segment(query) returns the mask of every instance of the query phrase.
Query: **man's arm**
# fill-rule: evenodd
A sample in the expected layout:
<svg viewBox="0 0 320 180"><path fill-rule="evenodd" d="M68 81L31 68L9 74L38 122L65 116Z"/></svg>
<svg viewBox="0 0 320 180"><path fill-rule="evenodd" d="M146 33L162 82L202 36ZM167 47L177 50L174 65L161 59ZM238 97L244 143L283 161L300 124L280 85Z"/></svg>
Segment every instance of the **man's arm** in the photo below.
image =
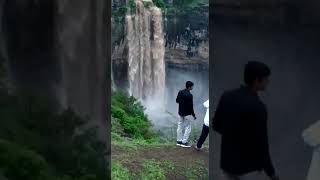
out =
<svg viewBox="0 0 320 180"><path fill-rule="evenodd" d="M262 138L261 140L262 144L262 148L264 163L264 170L268 176L272 178L276 175L274 167L271 160L269 149L269 140L268 136L267 119L267 115L266 115L264 123L262 123L262 130L261 128Z"/></svg>
<svg viewBox="0 0 320 180"><path fill-rule="evenodd" d="M181 101L181 91L179 91L176 98L176 103L178 103L178 105Z"/></svg>
<svg viewBox="0 0 320 180"><path fill-rule="evenodd" d="M275 176L275 170L271 160L269 149L269 145L268 141L267 143L268 139L266 134L266 138L265 142L266 141L264 149L265 149L264 152L265 155L264 156L265 160L264 158L264 170L269 177L271 177Z"/></svg>
<svg viewBox="0 0 320 180"><path fill-rule="evenodd" d="M212 124L213 131L214 130L218 132L218 133L222 134L223 124L222 126L223 122L223 116L224 106L223 108L224 104L225 94L223 94L220 98L219 102L216 109L213 119L211 124Z"/></svg>
<svg viewBox="0 0 320 180"><path fill-rule="evenodd" d="M196 120L195 112L194 114L193 101L193 97L191 93L191 100L190 104L191 102L192 111L192 115Z"/></svg>

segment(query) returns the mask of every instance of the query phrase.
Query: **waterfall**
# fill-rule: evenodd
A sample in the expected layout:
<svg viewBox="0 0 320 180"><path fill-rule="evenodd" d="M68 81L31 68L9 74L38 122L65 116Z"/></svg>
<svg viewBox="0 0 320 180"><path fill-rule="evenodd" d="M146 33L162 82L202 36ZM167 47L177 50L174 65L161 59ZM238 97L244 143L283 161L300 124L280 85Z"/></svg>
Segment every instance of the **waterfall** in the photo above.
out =
<svg viewBox="0 0 320 180"><path fill-rule="evenodd" d="M129 94L141 100L146 101L156 98L158 102L164 100L165 84L165 71L164 52L165 54L162 21L162 14L161 9L155 7L151 1L146 1L151 4L146 8L142 0L136 0L136 10L135 14L130 14L130 11L126 16L126 23L128 54L128 70L129 90Z"/></svg>

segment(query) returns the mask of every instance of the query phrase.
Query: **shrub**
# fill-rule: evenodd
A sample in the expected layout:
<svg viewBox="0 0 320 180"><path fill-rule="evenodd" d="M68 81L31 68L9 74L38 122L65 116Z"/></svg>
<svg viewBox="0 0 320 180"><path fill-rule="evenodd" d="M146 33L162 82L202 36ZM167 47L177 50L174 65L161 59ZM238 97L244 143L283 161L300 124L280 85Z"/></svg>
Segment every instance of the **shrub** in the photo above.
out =
<svg viewBox="0 0 320 180"><path fill-rule="evenodd" d="M20 179L29 180L34 180L53 179L48 165L45 159L40 155L33 151L25 149L17 144L11 143L5 140L0 139L0 168L5 176L11 180L22 180Z"/></svg>
<svg viewBox="0 0 320 180"><path fill-rule="evenodd" d="M144 112L145 109L137 99L122 92L115 92L112 97L112 101L111 112L113 118L116 118L123 129L123 131L127 136L138 139L151 139L157 136L155 134L154 132L151 128L151 124ZM116 129L113 128L113 133Z"/></svg>
<svg viewBox="0 0 320 180"><path fill-rule="evenodd" d="M163 0L153 0L154 5L158 7L159 8L164 9L165 7L165 2L164 4Z"/></svg>
<svg viewBox="0 0 320 180"><path fill-rule="evenodd" d="M136 5L135 0L129 0L129 4L128 4L130 11L132 14L136 12Z"/></svg>
<svg viewBox="0 0 320 180"><path fill-rule="evenodd" d="M0 124L0 138L6 141L18 145L14 148L28 149L30 151L17 152L22 159L18 159L13 156L7 156L6 162L11 162L15 165L20 165L15 172L15 177L27 177L18 179L29 179L37 180L33 175L39 166L49 166L53 173L62 180L94 180L104 179L107 177L106 162L104 158L106 148L103 143L98 141L95 129L86 129L78 130L86 122L74 113L70 108L60 113L54 112L48 99L37 95L19 94L19 95L3 97L5 104L1 101L0 115L1 119ZM31 159L35 159L37 163L33 164L28 164L20 163ZM81 133L76 134L77 130ZM36 172L41 172L40 169Z"/></svg>

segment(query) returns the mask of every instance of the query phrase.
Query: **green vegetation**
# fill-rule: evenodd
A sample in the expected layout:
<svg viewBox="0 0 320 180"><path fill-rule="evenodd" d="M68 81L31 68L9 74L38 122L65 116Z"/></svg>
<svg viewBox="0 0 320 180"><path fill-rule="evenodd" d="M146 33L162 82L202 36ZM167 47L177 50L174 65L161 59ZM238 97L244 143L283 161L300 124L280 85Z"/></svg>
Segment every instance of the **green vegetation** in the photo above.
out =
<svg viewBox="0 0 320 180"><path fill-rule="evenodd" d="M165 10L167 11L167 15L171 16L172 15L176 16L183 15L193 9L199 7L204 6L208 6L209 3L208 0L174 0L172 5L166 5L163 0L153 0L153 4L164 12ZM130 13L134 14L136 9L136 7L135 0L129 0L128 4L113 10L112 15L112 17L116 20L114 21L120 22L124 17L128 11L130 9ZM151 6L151 2L144 2L144 6L146 7L150 7Z"/></svg>
<svg viewBox="0 0 320 180"><path fill-rule="evenodd" d="M128 7L126 6L122 7L121 7L118 9L113 11L112 13L112 17L116 19L117 20L120 18L124 17L126 14L128 10Z"/></svg>
<svg viewBox="0 0 320 180"><path fill-rule="evenodd" d="M130 9L130 13L133 14L136 12L136 5L135 0L129 0L128 4L125 5L113 10L112 12L112 16L115 21L118 22L123 22L125 16ZM163 0L153 0L153 3L156 7L161 8L163 11L165 8L165 2L164 4ZM147 2L143 2L145 7L151 7L152 3L152 2L146 1Z"/></svg>
<svg viewBox="0 0 320 180"><path fill-rule="evenodd" d="M139 176L141 180L152 180L150 179L164 180L166 179L165 175L165 171L160 166L162 165L154 160L149 160L147 161L146 161L142 164L143 168L141 171Z"/></svg>
<svg viewBox="0 0 320 180"><path fill-rule="evenodd" d="M173 0L173 7L181 9L189 7L189 6L194 4L198 2L198 0Z"/></svg>
<svg viewBox="0 0 320 180"><path fill-rule="evenodd" d="M116 180L129 180L131 179L131 175L128 169L122 166L120 163L112 162L112 171L111 169L112 174L111 175L111 179Z"/></svg>
<svg viewBox="0 0 320 180"><path fill-rule="evenodd" d="M0 169L4 176L11 180L85 180L97 180L106 178L106 163L104 157L105 146L97 140L96 131L95 129L80 130L79 128L86 122L77 116L71 109L66 110L60 113L57 113L53 111L48 98L28 93L21 93L13 95L1 95L0 107Z"/></svg>
<svg viewBox="0 0 320 180"><path fill-rule="evenodd" d="M185 173L188 180L193 180L204 179L208 179L209 177L209 173L207 168L205 168L203 162L199 161L198 162L194 162L196 163L192 166L188 168L187 169Z"/></svg>
<svg viewBox="0 0 320 180"><path fill-rule="evenodd" d="M176 130L174 126L172 129L168 128L168 137L164 137L161 141L159 135L152 128L150 121L144 112L145 109L137 99L129 96L125 93L121 92L114 92L112 96L112 102L111 121L112 127L111 131L113 152L112 150L112 179L120 180L133 180L137 179L141 180L158 179L160 180L165 179L175 178L176 175L188 179L194 179L194 177L200 177L200 179L207 179L208 177L207 168L203 162L195 162L189 165L185 164L179 164L175 160L176 158L183 149L176 148L174 143L175 132ZM171 152L172 155L162 159L162 156L157 153L165 153L166 151ZM192 134L191 138L198 138L200 129ZM148 157L144 152L148 152Z"/></svg>
<svg viewBox="0 0 320 180"><path fill-rule="evenodd" d="M28 150L23 147L5 140L0 140L0 166L4 174L11 179L15 179L36 180L41 180L51 178L51 173L48 164L44 158L38 154L33 151Z"/></svg>
<svg viewBox="0 0 320 180"><path fill-rule="evenodd" d="M161 167L162 165L161 163L157 162L154 160L147 160L142 163L142 167L141 168L138 172L134 173L135 172L130 172L129 170L119 163L115 162L112 162L112 172L111 176L113 180L133 180L137 179L142 180L150 180L154 179L161 180L165 180L166 178L166 174L165 170Z"/></svg>
<svg viewBox="0 0 320 180"><path fill-rule="evenodd" d="M164 9L166 5L165 4L163 1L164 0L153 0L154 5L159 8Z"/></svg>
<svg viewBox="0 0 320 180"><path fill-rule="evenodd" d="M129 2L127 6L128 8L126 9L129 9L132 14L136 12L136 5L135 0L129 0Z"/></svg>
<svg viewBox="0 0 320 180"><path fill-rule="evenodd" d="M207 0L174 0L172 6L168 6L166 7L167 11L167 16L171 16L180 18L193 12L194 10L195 9L201 7L208 7L209 1Z"/></svg>
<svg viewBox="0 0 320 180"><path fill-rule="evenodd" d="M136 139L143 140L150 142L156 141L158 137L155 133L151 128L152 126L150 122L144 112L145 108L133 97L128 97L125 93L121 92L115 92L112 97L112 101L111 112L112 117L119 121L115 125L116 127L121 125L121 129L122 129L126 136Z"/></svg>
<svg viewBox="0 0 320 180"><path fill-rule="evenodd" d="M159 142L159 137L152 129L152 125L144 112L145 109L138 100L131 96L129 96L123 92L114 92L112 98L111 114L112 116L112 145L124 150L128 152L131 151L137 151L141 147L148 148L152 148L163 147L166 145ZM165 171L161 168L159 163L158 163L153 160L148 160L141 163L141 169L135 173L130 171L118 161L114 160L112 162L112 179L122 179L126 180L137 179L143 180L156 179L160 180L165 179Z"/></svg>

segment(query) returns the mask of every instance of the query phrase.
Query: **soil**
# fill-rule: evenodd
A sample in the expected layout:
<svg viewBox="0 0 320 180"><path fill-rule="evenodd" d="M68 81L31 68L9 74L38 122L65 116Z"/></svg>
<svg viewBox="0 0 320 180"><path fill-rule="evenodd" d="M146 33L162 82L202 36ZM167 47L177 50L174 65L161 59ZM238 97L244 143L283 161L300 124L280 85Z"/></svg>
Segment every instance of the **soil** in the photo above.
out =
<svg viewBox="0 0 320 180"><path fill-rule="evenodd" d="M113 146L112 147L112 159L118 161L132 172L137 172L141 170L141 165L144 160L154 160L157 162L169 162L174 165L174 169L170 171L170 169L166 175L167 179L182 180L188 179L186 175L186 171L194 170L196 173L198 168L203 168L208 169L209 163L209 153L208 149L203 149L202 151L198 151L193 148L171 147L147 148L143 148L139 150L135 151L130 150L130 151ZM201 174L197 179L203 179Z"/></svg>

